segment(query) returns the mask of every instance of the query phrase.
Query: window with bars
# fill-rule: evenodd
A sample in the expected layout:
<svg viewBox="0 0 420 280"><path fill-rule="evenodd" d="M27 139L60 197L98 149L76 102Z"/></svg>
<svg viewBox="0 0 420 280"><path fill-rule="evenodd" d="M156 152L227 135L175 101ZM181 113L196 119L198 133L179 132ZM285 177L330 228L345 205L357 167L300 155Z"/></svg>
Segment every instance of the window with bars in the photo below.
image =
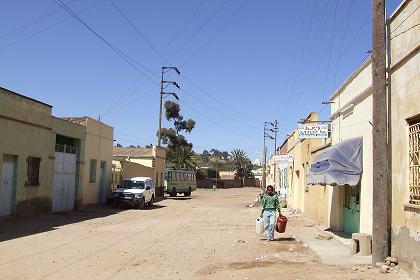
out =
<svg viewBox="0 0 420 280"><path fill-rule="evenodd" d="M416 205L420 206L420 119L417 118L416 121L409 122L409 205Z"/></svg>
<svg viewBox="0 0 420 280"><path fill-rule="evenodd" d="M27 179L25 183L26 186L38 186L40 185L39 178L40 166L41 158L37 157L28 157L27 160Z"/></svg>

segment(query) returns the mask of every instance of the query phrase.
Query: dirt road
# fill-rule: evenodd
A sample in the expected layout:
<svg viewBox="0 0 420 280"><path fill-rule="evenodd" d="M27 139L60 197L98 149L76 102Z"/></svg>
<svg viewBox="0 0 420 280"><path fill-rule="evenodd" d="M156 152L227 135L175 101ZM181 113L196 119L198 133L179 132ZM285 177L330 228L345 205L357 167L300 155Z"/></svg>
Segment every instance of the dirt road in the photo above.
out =
<svg viewBox="0 0 420 280"><path fill-rule="evenodd" d="M20 219L12 218L0 220L0 279L294 279L401 279L399 274L382 275L375 269L354 271L351 266L329 266L320 264L319 259L313 251L291 238L285 238L272 242L261 240L255 234L254 220L259 214L259 208L245 208L258 195L259 189L245 188L226 190L199 190L193 193L192 198L168 198L158 203L153 209L145 210L128 209L124 210L104 209L83 211L60 215L50 215L29 219ZM304 229L297 218L289 220L287 236Z"/></svg>

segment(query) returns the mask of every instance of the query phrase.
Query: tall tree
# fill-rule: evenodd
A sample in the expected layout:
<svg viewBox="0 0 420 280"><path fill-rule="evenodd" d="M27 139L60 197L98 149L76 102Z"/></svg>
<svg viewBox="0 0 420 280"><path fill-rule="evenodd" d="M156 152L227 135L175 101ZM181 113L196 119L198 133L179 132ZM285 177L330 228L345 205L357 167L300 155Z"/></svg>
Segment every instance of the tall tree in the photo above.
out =
<svg viewBox="0 0 420 280"><path fill-rule="evenodd" d="M162 143L166 145L167 159L169 162L174 163L176 167L183 168L191 168L196 166L194 159L193 144L189 142L186 138L182 133L191 133L195 126L195 121L191 119L185 120L183 116L180 112L180 108L179 104L172 101L165 101L165 116L167 120L173 123L173 128L162 128L161 133Z"/></svg>
<svg viewBox="0 0 420 280"><path fill-rule="evenodd" d="M252 173L252 163L243 150L239 149L236 149L231 152L231 162L235 169L236 173L236 174L241 180L241 187L242 185L243 187L245 178L252 178L254 177Z"/></svg>

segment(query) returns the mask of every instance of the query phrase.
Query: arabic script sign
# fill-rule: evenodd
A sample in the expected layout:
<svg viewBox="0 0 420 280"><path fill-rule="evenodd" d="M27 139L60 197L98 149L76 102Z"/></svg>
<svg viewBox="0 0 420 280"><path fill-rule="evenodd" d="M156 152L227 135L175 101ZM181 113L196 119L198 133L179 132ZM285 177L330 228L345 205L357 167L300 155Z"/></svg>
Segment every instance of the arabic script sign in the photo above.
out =
<svg viewBox="0 0 420 280"><path fill-rule="evenodd" d="M316 138L320 139L324 138L328 138L328 125L326 124L299 124L298 127L299 138L302 139Z"/></svg>
<svg viewBox="0 0 420 280"><path fill-rule="evenodd" d="M293 163L293 157L292 155L284 154L282 155L276 155L275 157L275 161L281 163Z"/></svg>

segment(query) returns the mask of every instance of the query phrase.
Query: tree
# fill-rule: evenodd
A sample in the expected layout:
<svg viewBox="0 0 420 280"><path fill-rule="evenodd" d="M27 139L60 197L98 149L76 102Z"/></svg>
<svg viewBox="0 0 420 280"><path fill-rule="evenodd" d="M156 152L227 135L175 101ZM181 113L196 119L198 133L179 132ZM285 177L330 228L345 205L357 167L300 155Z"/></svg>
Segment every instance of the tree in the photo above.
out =
<svg viewBox="0 0 420 280"><path fill-rule="evenodd" d="M197 163L195 160L194 153L191 147L187 146L183 146L185 147L179 147L168 151L167 158L168 156L171 158L171 162L173 163L179 168L196 169L197 165Z"/></svg>
<svg viewBox="0 0 420 280"><path fill-rule="evenodd" d="M180 111L180 105L172 101L166 101L164 106L165 108L165 118L173 123L173 128L162 128L161 133L161 139L163 144L166 145L167 160L172 163L174 163L177 168L194 168L198 165L194 159L193 145L187 140L185 136L181 134L183 132L189 134L194 129L196 122L191 119L185 120Z"/></svg>
<svg viewBox="0 0 420 280"><path fill-rule="evenodd" d="M242 185L243 187L245 178L254 178L253 174L252 173L252 163L244 151L239 149L236 149L231 152L231 162L235 169L236 173L236 174L241 180L241 187Z"/></svg>
<svg viewBox="0 0 420 280"><path fill-rule="evenodd" d="M117 143L116 147L124 147L119 143Z"/></svg>

